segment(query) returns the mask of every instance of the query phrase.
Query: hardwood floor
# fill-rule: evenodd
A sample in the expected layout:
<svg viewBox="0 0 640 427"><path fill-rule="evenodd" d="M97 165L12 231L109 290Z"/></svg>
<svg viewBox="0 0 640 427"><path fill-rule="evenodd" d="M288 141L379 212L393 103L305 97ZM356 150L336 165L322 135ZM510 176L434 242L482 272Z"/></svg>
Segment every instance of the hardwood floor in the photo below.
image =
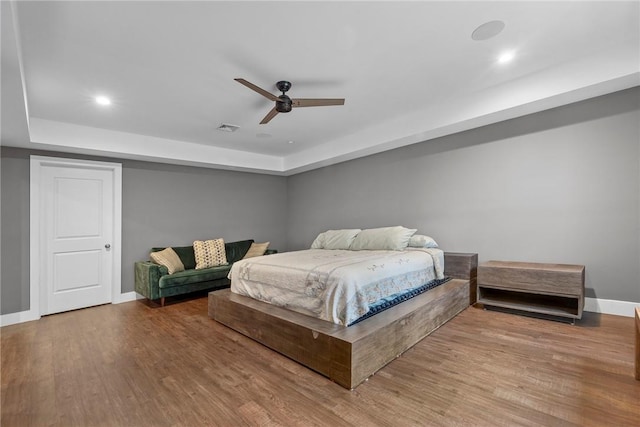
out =
<svg viewBox="0 0 640 427"><path fill-rule="evenodd" d="M587 313L575 325L469 308L351 392L207 317L207 297L170 302L163 308L150 306L143 301L103 306L45 317L38 321L1 328L1 426L156 426L255 425L274 426L403 426L407 425L462 426L638 426L640 422L640 381L634 380L634 319Z"/></svg>

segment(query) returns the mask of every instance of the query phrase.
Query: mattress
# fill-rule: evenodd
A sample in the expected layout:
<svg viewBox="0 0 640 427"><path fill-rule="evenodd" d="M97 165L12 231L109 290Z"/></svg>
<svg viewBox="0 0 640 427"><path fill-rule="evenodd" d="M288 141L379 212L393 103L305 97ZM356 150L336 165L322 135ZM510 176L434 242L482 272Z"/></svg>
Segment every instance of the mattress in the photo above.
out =
<svg viewBox="0 0 640 427"><path fill-rule="evenodd" d="M444 278L444 251L434 248L408 248L402 251L360 251L313 249L283 253L241 260L234 263L229 274L232 292L334 323L347 326L366 314L372 305L383 298L419 287L435 280Z"/></svg>

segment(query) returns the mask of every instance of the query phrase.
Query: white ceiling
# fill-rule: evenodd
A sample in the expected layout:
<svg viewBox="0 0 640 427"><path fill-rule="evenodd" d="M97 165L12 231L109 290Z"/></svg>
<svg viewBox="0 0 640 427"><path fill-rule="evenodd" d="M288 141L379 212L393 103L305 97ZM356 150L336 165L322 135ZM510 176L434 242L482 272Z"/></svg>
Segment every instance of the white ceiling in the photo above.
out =
<svg viewBox="0 0 640 427"><path fill-rule="evenodd" d="M640 84L640 2L557 2L486 1L465 2L274 2L268 1L126 2L2 2L2 81L3 145L8 145L272 173L286 175L476 127L619 90ZM276 116L268 125L258 124L274 103L234 81L240 76L277 95L276 81L291 80L290 97L347 98L344 106L301 108ZM473 41L470 34L481 24L494 20L505 21L505 30L487 41ZM500 66L495 59L504 50L513 50L517 55L511 63ZM113 104L107 108L96 105L92 99L101 93L112 98ZM234 134L214 130L222 122L241 126ZM26 138L14 118L29 117Z"/></svg>

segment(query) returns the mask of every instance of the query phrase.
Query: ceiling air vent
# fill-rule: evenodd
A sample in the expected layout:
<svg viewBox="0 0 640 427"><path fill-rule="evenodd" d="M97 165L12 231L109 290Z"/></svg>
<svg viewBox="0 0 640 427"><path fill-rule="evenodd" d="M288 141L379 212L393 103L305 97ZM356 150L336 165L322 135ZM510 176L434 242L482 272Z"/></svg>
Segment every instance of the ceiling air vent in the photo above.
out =
<svg viewBox="0 0 640 427"><path fill-rule="evenodd" d="M241 127L236 125L231 124L223 123L221 125L216 128L216 130L224 132L234 132L236 131Z"/></svg>

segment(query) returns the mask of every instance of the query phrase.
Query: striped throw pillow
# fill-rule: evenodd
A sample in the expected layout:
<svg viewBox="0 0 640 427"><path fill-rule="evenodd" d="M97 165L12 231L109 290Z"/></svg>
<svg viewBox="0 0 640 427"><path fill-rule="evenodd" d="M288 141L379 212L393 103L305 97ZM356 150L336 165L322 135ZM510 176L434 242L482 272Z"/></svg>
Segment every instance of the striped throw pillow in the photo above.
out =
<svg viewBox="0 0 640 427"><path fill-rule="evenodd" d="M167 267L169 274L172 274L176 272L184 271L185 267L177 254L170 246L161 251L155 252L151 252L150 257L153 262Z"/></svg>
<svg viewBox="0 0 640 427"><path fill-rule="evenodd" d="M265 253L269 246L270 242L258 243L253 242L255 243L252 243L248 251L243 258L244 259L261 256Z"/></svg>

